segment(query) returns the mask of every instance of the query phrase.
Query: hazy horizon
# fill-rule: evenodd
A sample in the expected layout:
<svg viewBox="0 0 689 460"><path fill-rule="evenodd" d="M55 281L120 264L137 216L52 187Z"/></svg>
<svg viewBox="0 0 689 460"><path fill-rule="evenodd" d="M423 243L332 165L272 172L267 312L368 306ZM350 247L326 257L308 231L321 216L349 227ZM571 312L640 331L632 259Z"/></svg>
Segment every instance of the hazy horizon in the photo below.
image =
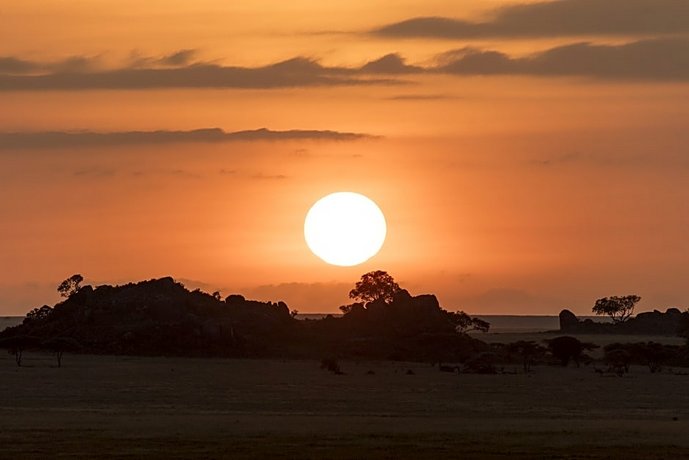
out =
<svg viewBox="0 0 689 460"><path fill-rule="evenodd" d="M57 302L56 284L76 272L92 284L119 284L171 275L190 287L265 300L283 300L300 311L336 311L359 276L374 269L386 270L409 292L436 294L443 308L482 314L557 314L563 307L585 316L599 297L640 294L639 311L689 306L689 208L689 130L689 16L682 2L663 0L450 1L446 0L325 3L308 0L287 3L269 0L249 3L206 0L167 3L105 0L95 8L72 2L30 0L4 4L0 44L0 255L0 315L22 314L35 306ZM324 264L305 244L303 226L306 213L317 199L336 191L360 192L378 203L387 221L387 237L381 251L362 265L346 268Z"/></svg>

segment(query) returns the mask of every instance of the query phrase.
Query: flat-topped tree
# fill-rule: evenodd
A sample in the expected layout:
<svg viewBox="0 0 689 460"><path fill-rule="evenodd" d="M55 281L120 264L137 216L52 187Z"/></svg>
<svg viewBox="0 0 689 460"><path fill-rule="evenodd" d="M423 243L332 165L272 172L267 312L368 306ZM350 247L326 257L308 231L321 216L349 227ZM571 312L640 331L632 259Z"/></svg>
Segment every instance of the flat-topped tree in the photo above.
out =
<svg viewBox="0 0 689 460"><path fill-rule="evenodd" d="M359 281L355 284L355 288L348 293L351 299L357 300L363 303L376 301L381 299L387 303L392 302L394 295L400 291L400 286L395 282L394 278L385 271L378 270L364 274Z"/></svg>
<svg viewBox="0 0 689 460"><path fill-rule="evenodd" d="M381 270L369 272L364 274L349 293L349 297L357 302L352 304L339 307L345 314L350 312L356 306L362 307L367 303L382 300L386 303L391 303L396 293L400 292L401 288L395 281L393 277L386 272Z"/></svg>
<svg viewBox="0 0 689 460"><path fill-rule="evenodd" d="M625 296L615 296L598 299L592 309L593 313L597 315L606 315L610 317L614 323L619 323L624 322L632 316L635 306L641 299L641 297L636 295L629 295Z"/></svg>

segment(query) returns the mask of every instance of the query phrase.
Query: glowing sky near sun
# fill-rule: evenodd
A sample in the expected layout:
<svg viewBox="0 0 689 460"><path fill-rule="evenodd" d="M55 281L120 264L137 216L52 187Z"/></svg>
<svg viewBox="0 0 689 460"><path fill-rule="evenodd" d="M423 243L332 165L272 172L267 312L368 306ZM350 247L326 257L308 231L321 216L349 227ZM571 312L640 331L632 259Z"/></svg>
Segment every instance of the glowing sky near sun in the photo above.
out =
<svg viewBox="0 0 689 460"><path fill-rule="evenodd" d="M386 270L413 293L435 292L444 307L476 313L555 314L565 307L586 314L598 297L636 293L643 297L641 309L687 306L689 295L689 204L689 17L682 2L667 0L560 0L550 5L492 0L347 2L101 1L95 6L82 1L0 1L0 315L22 314L32 307L56 301L55 286L68 275L81 272L90 283L117 283L172 274L189 286L269 300L284 300L299 311L336 311L361 273L375 269ZM327 265L307 249L303 233L304 216L317 199L343 189L370 196L385 212L389 232L383 250L361 266L346 268Z"/></svg>

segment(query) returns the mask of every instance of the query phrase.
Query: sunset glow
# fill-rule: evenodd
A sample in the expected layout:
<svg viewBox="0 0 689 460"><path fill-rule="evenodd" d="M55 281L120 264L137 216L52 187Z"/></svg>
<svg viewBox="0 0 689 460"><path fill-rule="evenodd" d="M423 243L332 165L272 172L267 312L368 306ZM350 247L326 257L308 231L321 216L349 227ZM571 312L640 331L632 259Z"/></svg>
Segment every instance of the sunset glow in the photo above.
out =
<svg viewBox="0 0 689 460"><path fill-rule="evenodd" d="M335 311L347 298L347 285L368 269L385 268L413 291L436 293L444 304L477 313L551 313L563 307L586 313L596 298L613 293L638 292L643 298L641 311L683 304L689 296L688 186L689 42L683 2L553 0L548 2L498 0L345 2L226 2L215 0L162 2L104 1L93 7L74 2L29 0L4 4L0 41L0 309L5 314L22 314L30 307L56 300L55 285L72 273L82 273L90 284L118 283L169 275L207 291L238 292L264 300L283 300L301 311ZM377 256L351 268L325 264L304 243L304 217L316 199L338 190L353 190L374 198L384 212L390 232Z"/></svg>

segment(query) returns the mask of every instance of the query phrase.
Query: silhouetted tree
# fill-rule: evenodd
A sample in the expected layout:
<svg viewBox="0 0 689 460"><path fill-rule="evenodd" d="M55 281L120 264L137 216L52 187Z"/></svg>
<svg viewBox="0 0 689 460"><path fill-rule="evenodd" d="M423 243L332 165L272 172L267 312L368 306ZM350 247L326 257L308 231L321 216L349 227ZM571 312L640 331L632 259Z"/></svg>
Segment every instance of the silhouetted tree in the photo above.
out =
<svg viewBox="0 0 689 460"><path fill-rule="evenodd" d="M58 286L57 290L62 297L70 298L69 297L77 292L81 289L80 283L84 280L83 276L79 274L75 274L65 280Z"/></svg>
<svg viewBox="0 0 689 460"><path fill-rule="evenodd" d="M35 322L44 320L48 318L53 311L53 308L46 305L39 308L35 308L29 312L27 314L24 320L25 323Z"/></svg>
<svg viewBox="0 0 689 460"><path fill-rule="evenodd" d="M672 346L654 342L640 342L638 343L614 343L605 346L605 357L612 370L615 359L626 358L623 362L624 372L628 371L630 363L642 364L648 366L651 373L656 373L661 372L664 364L670 360L677 360L678 356L679 347Z"/></svg>
<svg viewBox="0 0 689 460"><path fill-rule="evenodd" d="M21 367L22 363L23 353L26 349L34 347L38 341L35 337L23 335L17 335L1 339L0 340L0 348L4 348L8 350L9 353L15 355L15 361L18 367Z"/></svg>
<svg viewBox="0 0 689 460"><path fill-rule="evenodd" d="M606 347L605 351L604 360L608 367L608 371L612 372L621 377L624 373L628 374L632 358L630 353L626 350L622 348L614 348L610 349Z"/></svg>
<svg viewBox="0 0 689 460"><path fill-rule="evenodd" d="M246 301L245 297L239 294L231 294L225 298L225 303L229 305L240 305L245 303Z"/></svg>
<svg viewBox="0 0 689 460"><path fill-rule="evenodd" d="M651 373L658 373L662 371L663 365L670 356L665 346L659 343L653 342L648 342L642 348L646 363Z"/></svg>
<svg viewBox="0 0 689 460"><path fill-rule="evenodd" d="M349 297L362 302L372 302L381 299L388 303L392 301L394 294L400 290L400 286L394 281L393 277L386 272L378 270L367 273L361 276L361 280L356 283L355 288L350 291Z"/></svg>
<svg viewBox="0 0 689 460"><path fill-rule="evenodd" d="M222 299L221 294L219 291L216 291L212 293L212 297L216 300L220 301Z"/></svg>
<svg viewBox="0 0 689 460"><path fill-rule="evenodd" d="M621 297L617 296L603 298L597 300L592 310L596 315L607 315L616 323L623 322L630 318L633 313L635 305L642 299L635 294Z"/></svg>
<svg viewBox="0 0 689 460"><path fill-rule="evenodd" d="M57 362L58 368L60 368L62 363L62 358L65 351L70 352L79 351L82 347L76 339L69 337L57 337L46 341L41 344L41 347L53 352L55 355Z"/></svg>
<svg viewBox="0 0 689 460"><path fill-rule="evenodd" d="M530 372L531 367L536 359L543 356L546 350L545 347L542 346L533 341L518 341L507 345L507 349L511 352L519 355L522 357L523 365L523 369L525 373Z"/></svg>
<svg viewBox="0 0 689 460"><path fill-rule="evenodd" d="M459 311L454 313L450 313L450 318L457 331L461 333L466 333L472 331L488 332L490 328L490 323L480 319L471 317L463 311Z"/></svg>
<svg viewBox="0 0 689 460"><path fill-rule="evenodd" d="M599 348L596 344L584 343L573 337L567 336L563 336L552 339L546 341L548 348L553 356L561 362L562 366L567 366L570 361L574 361L579 368L580 363L584 350L589 350Z"/></svg>

